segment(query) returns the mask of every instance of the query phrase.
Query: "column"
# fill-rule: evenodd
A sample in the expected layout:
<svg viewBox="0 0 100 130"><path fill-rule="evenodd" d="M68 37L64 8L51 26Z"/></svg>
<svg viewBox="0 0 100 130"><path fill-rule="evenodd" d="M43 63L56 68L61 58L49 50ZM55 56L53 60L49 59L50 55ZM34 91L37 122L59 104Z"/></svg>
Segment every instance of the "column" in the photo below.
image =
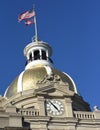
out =
<svg viewBox="0 0 100 130"><path fill-rule="evenodd" d="M71 98L65 98L65 103L66 113L67 117L73 117L72 104Z"/></svg>
<svg viewBox="0 0 100 130"><path fill-rule="evenodd" d="M45 100L43 96L39 96L37 97L39 109L39 115L41 116L45 116Z"/></svg>

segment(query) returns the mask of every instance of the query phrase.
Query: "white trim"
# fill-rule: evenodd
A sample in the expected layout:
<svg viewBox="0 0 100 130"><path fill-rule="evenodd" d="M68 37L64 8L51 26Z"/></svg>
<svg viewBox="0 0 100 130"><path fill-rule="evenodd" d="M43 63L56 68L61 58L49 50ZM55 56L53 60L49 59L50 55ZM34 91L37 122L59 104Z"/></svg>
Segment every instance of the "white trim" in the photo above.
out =
<svg viewBox="0 0 100 130"><path fill-rule="evenodd" d="M23 75L25 71L21 72L21 74L19 76L17 84L17 92L22 92L23 90L23 80L22 82L23 78Z"/></svg>
<svg viewBox="0 0 100 130"><path fill-rule="evenodd" d="M75 93L78 94L76 86L73 80L67 73L63 72L63 73L67 75L72 82L72 85L73 83Z"/></svg>
<svg viewBox="0 0 100 130"><path fill-rule="evenodd" d="M50 66L44 66L46 70L48 75L49 75L53 74L52 70Z"/></svg>
<svg viewBox="0 0 100 130"><path fill-rule="evenodd" d="M30 69L32 67L36 67L38 65L49 66L53 68L53 64L51 62L44 60L35 60L33 61L32 61L26 65L25 70Z"/></svg>
<svg viewBox="0 0 100 130"><path fill-rule="evenodd" d="M10 86L9 85L4 94L4 97L6 97L6 95Z"/></svg>

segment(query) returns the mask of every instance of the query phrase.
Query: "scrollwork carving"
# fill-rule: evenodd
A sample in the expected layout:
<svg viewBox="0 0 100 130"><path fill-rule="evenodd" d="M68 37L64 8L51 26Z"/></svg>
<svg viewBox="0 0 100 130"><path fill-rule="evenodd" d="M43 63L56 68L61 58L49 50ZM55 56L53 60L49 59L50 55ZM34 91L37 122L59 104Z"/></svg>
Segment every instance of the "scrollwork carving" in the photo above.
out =
<svg viewBox="0 0 100 130"><path fill-rule="evenodd" d="M55 84L65 85L69 83L67 83L62 81L61 77L58 75L50 74L52 75L46 75L43 79L43 80L37 82L38 87L41 87L51 85L57 85Z"/></svg>

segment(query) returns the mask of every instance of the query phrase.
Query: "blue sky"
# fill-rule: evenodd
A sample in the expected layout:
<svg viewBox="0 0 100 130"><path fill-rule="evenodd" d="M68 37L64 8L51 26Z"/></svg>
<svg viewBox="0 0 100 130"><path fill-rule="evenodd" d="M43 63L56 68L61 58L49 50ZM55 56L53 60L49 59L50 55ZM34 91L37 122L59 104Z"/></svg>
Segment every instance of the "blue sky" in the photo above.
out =
<svg viewBox="0 0 100 130"><path fill-rule="evenodd" d="M38 33L39 39L49 43L53 50L52 60L53 58L55 68L62 71L68 73L72 77L76 84L78 90L81 95L85 99L90 105L92 109L95 104L100 108L100 68L100 0L42 0L4 0L0 2L0 69L0 92L2 96L9 85L14 79L18 74L24 70L26 60L23 54L23 50L26 45L31 41L32 36L34 36L34 25L25 26L23 22L19 23L17 19L18 15L24 11L28 10L32 8L33 4L35 4L36 13L37 15Z"/></svg>

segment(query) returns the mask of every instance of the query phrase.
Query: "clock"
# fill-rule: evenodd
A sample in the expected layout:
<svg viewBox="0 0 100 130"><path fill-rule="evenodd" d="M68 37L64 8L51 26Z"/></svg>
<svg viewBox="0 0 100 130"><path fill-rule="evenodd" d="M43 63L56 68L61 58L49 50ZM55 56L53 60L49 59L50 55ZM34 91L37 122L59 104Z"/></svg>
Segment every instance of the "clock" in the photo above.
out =
<svg viewBox="0 0 100 130"><path fill-rule="evenodd" d="M54 116L58 116L63 114L64 110L64 106L63 105L60 101L56 100L47 100L46 105L47 110L49 113L50 114Z"/></svg>

